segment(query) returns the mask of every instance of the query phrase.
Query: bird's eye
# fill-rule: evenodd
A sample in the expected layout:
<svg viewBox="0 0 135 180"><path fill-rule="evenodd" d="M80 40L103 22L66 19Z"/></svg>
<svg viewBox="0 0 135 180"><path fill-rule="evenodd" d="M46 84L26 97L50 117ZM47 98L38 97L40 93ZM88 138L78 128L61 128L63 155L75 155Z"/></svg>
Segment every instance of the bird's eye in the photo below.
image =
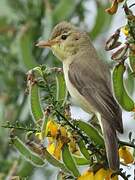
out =
<svg viewBox="0 0 135 180"><path fill-rule="evenodd" d="M63 34L61 37L62 40L66 40L68 36L69 35Z"/></svg>

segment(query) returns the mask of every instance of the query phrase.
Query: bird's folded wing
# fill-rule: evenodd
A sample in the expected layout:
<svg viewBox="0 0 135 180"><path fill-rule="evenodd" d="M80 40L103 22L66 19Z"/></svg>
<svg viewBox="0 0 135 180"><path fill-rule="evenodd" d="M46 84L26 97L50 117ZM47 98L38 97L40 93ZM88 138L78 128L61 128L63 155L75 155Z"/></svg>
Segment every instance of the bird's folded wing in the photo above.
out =
<svg viewBox="0 0 135 180"><path fill-rule="evenodd" d="M96 63L94 66L90 63L91 59L85 59L89 57L87 56L82 56L83 60L80 60L76 59L70 64L68 73L69 79L73 85L83 97L85 97L88 102L94 107L95 111L98 111L101 115L101 116L106 118L114 128L121 132L123 131L122 120L121 114L121 110L119 106L115 100L112 93L111 86L111 78L109 83L109 72L106 66L101 62L94 62Z"/></svg>

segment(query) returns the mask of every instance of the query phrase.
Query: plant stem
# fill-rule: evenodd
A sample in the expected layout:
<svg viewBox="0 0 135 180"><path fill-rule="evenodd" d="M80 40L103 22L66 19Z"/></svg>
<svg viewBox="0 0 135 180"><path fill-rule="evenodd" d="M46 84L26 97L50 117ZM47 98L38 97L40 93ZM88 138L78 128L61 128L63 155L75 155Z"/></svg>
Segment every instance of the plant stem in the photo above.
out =
<svg viewBox="0 0 135 180"><path fill-rule="evenodd" d="M33 129L25 127L19 127L12 125L6 124L8 125L3 125L0 127L13 129L23 130L29 132L27 131L32 131L33 133L40 132L39 130L35 129Z"/></svg>
<svg viewBox="0 0 135 180"><path fill-rule="evenodd" d="M135 3L132 4L128 7L130 8L134 6L135 6Z"/></svg>
<svg viewBox="0 0 135 180"><path fill-rule="evenodd" d="M129 180L129 179L125 174L120 171L118 175L119 175L125 180Z"/></svg>
<svg viewBox="0 0 135 180"><path fill-rule="evenodd" d="M121 145L124 145L129 146L135 148L135 145L131 143L122 141L119 141L120 146Z"/></svg>
<svg viewBox="0 0 135 180"><path fill-rule="evenodd" d="M75 127L71 122L70 124L70 121L66 118L57 110L55 110L58 115L64 120L65 120L70 127L77 132L80 136L85 142L86 144L90 144L90 146L94 151L94 153L98 153L101 157L103 156L101 152L91 143L89 141L87 137L81 133L79 129Z"/></svg>
<svg viewBox="0 0 135 180"><path fill-rule="evenodd" d="M47 78L46 79L45 75L43 75L43 78L45 82L47 89L47 90L49 93L50 99L53 105L55 105L54 98L54 97L51 91Z"/></svg>

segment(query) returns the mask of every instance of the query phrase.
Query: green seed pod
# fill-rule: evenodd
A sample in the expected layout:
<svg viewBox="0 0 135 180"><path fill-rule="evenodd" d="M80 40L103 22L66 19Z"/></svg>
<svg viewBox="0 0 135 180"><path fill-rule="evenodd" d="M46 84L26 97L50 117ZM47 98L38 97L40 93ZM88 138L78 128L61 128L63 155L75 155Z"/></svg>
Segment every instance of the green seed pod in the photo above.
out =
<svg viewBox="0 0 135 180"><path fill-rule="evenodd" d="M40 156L33 152L29 149L27 147L18 137L13 137L15 138L11 138L11 141L12 143L16 148L26 159L27 160L33 164L37 166L42 166L46 163Z"/></svg>
<svg viewBox="0 0 135 180"><path fill-rule="evenodd" d="M120 29L116 30L116 31L107 41L105 46L105 50L108 51L113 49L121 45L120 41L119 43L118 41L120 34Z"/></svg>
<svg viewBox="0 0 135 180"><path fill-rule="evenodd" d="M72 173L75 177L81 176L80 175L79 170L78 170L75 162L70 152L67 144L66 143L63 147L62 152L62 158L65 165Z"/></svg>
<svg viewBox="0 0 135 180"><path fill-rule="evenodd" d="M63 163L59 161L55 158L48 152L46 148L43 148L43 153L44 157L48 162L54 166L59 168L63 171L69 173L68 169L67 169Z"/></svg>
<svg viewBox="0 0 135 180"><path fill-rule="evenodd" d="M31 85L30 88L30 95L29 93L30 98L30 102L31 112L34 120L37 121L43 118L43 112L41 107L39 93L39 89L37 83L35 83Z"/></svg>
<svg viewBox="0 0 135 180"><path fill-rule="evenodd" d="M129 60L130 66L133 72L135 73L135 53L131 50L130 49L129 56Z"/></svg>
<svg viewBox="0 0 135 180"><path fill-rule="evenodd" d="M133 101L129 96L125 88L123 80L123 76L125 71L125 68L124 63L120 63L116 66L115 67L113 71L113 86L115 95L117 100L124 110L129 111L133 111L135 106L134 107L134 103Z"/></svg>
<svg viewBox="0 0 135 180"><path fill-rule="evenodd" d="M125 59L126 55L129 45L127 44L124 45L124 46L120 48L114 53L112 55L111 59L116 61L120 60Z"/></svg>
<svg viewBox="0 0 135 180"><path fill-rule="evenodd" d="M64 105L66 101L67 97L67 93L68 95L66 86L65 81L62 73L61 75L60 73L58 74L57 72L56 79L56 100L60 102L62 106L63 105Z"/></svg>

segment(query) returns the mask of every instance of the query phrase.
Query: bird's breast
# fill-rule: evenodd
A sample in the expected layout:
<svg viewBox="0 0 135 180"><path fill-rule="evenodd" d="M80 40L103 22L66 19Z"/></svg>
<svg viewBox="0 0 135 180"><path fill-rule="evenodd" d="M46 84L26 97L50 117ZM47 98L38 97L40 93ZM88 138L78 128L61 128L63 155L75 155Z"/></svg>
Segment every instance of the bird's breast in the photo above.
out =
<svg viewBox="0 0 135 180"><path fill-rule="evenodd" d="M83 97L71 82L69 78L68 72L69 70L69 66L71 62L69 61L70 62L66 61L68 62L63 62L63 66L64 76L66 84L67 89L69 92L69 93L73 99L75 103L79 105L82 109L88 113L90 113L94 111L92 106L91 106L90 102L87 101L84 96Z"/></svg>

